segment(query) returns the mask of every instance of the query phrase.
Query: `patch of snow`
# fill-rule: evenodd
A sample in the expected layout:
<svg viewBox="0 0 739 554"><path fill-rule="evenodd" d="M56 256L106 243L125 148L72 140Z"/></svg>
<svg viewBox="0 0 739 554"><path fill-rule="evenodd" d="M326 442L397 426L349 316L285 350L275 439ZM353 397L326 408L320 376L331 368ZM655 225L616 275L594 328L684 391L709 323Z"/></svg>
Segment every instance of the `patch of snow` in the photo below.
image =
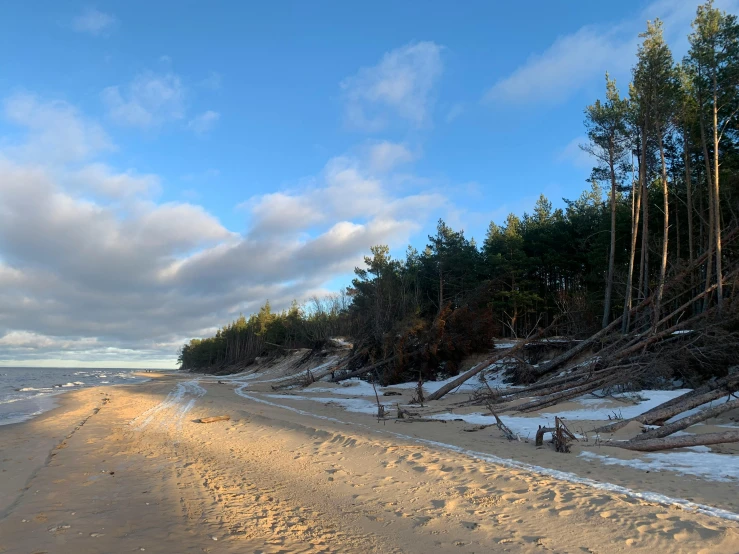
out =
<svg viewBox="0 0 739 554"><path fill-rule="evenodd" d="M362 399L327 397L318 397L297 395L279 394L266 394L265 396L270 398L294 400L308 400L318 402L324 404L335 404L348 411L360 413L377 414L377 403Z"/></svg>
<svg viewBox="0 0 739 554"><path fill-rule="evenodd" d="M607 420L614 415L614 410L625 419L635 417L656 406L689 391L687 390L663 391L655 391L647 390L640 393L646 400L638 404L613 407L613 400L606 398L595 398L583 396L574 401L582 404L584 408L549 413L547 412L529 416L500 416L504 423L514 432L523 437L533 437L540 426L554 427L555 423L555 416L562 418L574 434L577 430L575 421L588 420ZM460 418L469 423L487 425L496 423L493 416L481 413L463 414L444 413L431 416L434 418L447 420Z"/></svg>
<svg viewBox="0 0 739 554"><path fill-rule="evenodd" d="M713 481L726 482L739 479L739 457L730 455L713 453L710 449L698 451L693 450L689 452L650 453L645 455L645 458L625 459L597 454L590 451L581 451L580 457L598 460L607 465L620 465L647 471L670 471L685 475L693 475Z"/></svg>
<svg viewBox="0 0 739 554"><path fill-rule="evenodd" d="M495 342L495 345L496 349L499 348L503 349L516 347L517 343L513 342Z"/></svg>
<svg viewBox="0 0 739 554"><path fill-rule="evenodd" d="M375 392L371 383L356 378L352 378L345 381L339 386L333 388L327 387L313 387L311 386L305 389L304 392L311 392L332 393L344 395L369 396L374 396ZM383 392L386 388L377 386L377 392L381 397Z"/></svg>

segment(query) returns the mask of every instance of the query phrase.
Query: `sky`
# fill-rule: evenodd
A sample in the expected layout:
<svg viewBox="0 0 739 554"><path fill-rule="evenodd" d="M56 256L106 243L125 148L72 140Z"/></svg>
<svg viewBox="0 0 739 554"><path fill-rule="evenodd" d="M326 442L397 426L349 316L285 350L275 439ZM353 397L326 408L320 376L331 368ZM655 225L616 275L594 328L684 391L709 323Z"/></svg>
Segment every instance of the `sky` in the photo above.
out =
<svg viewBox="0 0 739 554"><path fill-rule="evenodd" d="M584 138L583 109L603 94L607 70L625 94L639 39L648 19L661 18L676 59L683 58L697 2L677 0L599 2L572 0L565 2L268 2L139 1L86 3L43 1L4 3L0 32L0 366L174 367L179 347L189 338L209 335L239 315L255 312L268 298L275 309L346 286L371 245L386 244L399 255L409 243L422 249L439 218L480 241L491 221L502 222L508 213L530 211L541 193L557 207L585 190L593 162L578 148ZM739 0L716 0L717 7L739 13Z"/></svg>

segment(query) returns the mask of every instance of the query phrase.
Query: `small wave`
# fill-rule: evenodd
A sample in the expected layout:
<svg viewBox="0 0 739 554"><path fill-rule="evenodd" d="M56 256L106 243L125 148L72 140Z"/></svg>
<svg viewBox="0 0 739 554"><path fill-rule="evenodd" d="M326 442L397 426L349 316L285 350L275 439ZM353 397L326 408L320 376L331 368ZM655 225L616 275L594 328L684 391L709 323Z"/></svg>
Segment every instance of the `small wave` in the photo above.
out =
<svg viewBox="0 0 739 554"><path fill-rule="evenodd" d="M17 388L18 392L22 392L37 391L42 390L32 387L26 387L22 388L18 389Z"/></svg>

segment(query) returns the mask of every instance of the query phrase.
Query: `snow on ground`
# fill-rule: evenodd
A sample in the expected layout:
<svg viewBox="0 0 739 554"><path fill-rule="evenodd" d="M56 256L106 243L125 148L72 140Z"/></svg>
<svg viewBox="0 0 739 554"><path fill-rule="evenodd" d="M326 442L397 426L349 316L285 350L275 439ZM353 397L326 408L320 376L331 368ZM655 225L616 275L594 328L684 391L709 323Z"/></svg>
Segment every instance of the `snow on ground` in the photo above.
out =
<svg viewBox="0 0 739 554"><path fill-rule="evenodd" d="M334 404L340 406L348 411L361 413L376 414L378 410L376 402L362 399L327 397L320 397L284 394L264 394L265 397L276 399L299 400L306 400L313 401L325 404Z"/></svg>
<svg viewBox="0 0 739 554"><path fill-rule="evenodd" d="M315 392L357 396L375 396L375 390L371 383L355 378L344 381L341 385L334 387L316 387L310 386L304 390L304 392L317 393ZM377 392L381 397L385 388L377 387Z"/></svg>
<svg viewBox="0 0 739 554"><path fill-rule="evenodd" d="M511 348L515 347L518 344L515 342L499 342L495 341L495 347L498 348L502 349Z"/></svg>
<svg viewBox="0 0 739 554"><path fill-rule="evenodd" d="M355 396L375 396L375 391L371 383L362 380L358 378L345 380L339 387L310 387L304 390L310 392L330 393ZM518 388L505 383L502 369L493 375L486 375L487 382L493 388ZM454 376L447 379L436 381L428 381L423 383L423 388L426 394L431 394L458 377ZM385 391L396 389L403 390L416 389L417 382L408 382L384 387L377 386L377 394L382 397ZM482 384L475 377L454 390L458 392L472 392L478 389ZM488 369L494 368L496 364L492 364Z"/></svg>
<svg viewBox="0 0 739 554"><path fill-rule="evenodd" d="M607 420L614 417L614 411L625 419L635 417L659 405L688 391L687 388L673 391L653 390L646 390L639 393L645 400L637 404L622 404L614 405L613 399L592 397L587 395L577 398L572 402L582 404L582 408L549 413L547 412L529 416L502 416L504 423L514 432L525 438L529 438L534 436L539 426L553 427L555 423L555 416L565 419L572 432L578 433L577 420ZM493 416L481 413L463 414L456 414L448 412L431 416L437 419L462 419L468 423L485 425L494 424L495 420Z"/></svg>
<svg viewBox="0 0 739 554"><path fill-rule="evenodd" d="M648 453L643 458L625 459L597 454L591 451L582 451L579 455L584 458L596 460L607 465L619 465L631 467L642 470L655 472L669 470L680 474L698 476L712 481L727 482L739 479L739 457L711 452L709 448L696 448L686 452L677 451L662 453Z"/></svg>

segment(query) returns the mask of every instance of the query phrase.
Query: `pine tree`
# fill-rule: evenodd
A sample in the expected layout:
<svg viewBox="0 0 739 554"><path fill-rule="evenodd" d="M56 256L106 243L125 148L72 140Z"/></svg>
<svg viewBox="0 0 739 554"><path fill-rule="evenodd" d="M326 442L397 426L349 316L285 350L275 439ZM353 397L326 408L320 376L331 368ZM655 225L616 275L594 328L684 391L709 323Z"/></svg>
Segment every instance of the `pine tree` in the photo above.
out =
<svg viewBox="0 0 739 554"><path fill-rule="evenodd" d="M727 14L713 7L713 0L698 7L693 27L694 32L689 37L691 47L687 63L691 66L697 94L701 134L706 167L706 176L709 187L709 258L706 282L706 289L710 288L713 271L710 254L715 252L717 303L720 312L723 304L723 289L721 227L720 176L720 145L728 126L737 113L737 87L739 83L739 27L736 16ZM712 134L711 140L713 168L710 163L708 129Z"/></svg>
<svg viewBox="0 0 739 554"><path fill-rule="evenodd" d="M606 327L610 319L611 301L615 268L616 232L616 212L618 181L617 174L620 163L628 150L630 138L627 132L626 118L628 110L628 101L621 98L614 82L606 72L606 101L597 100L593 105L587 107L585 124L590 143L581 147L596 158L600 164L594 171L594 179L605 174L611 185L610 202L611 225L608 270L606 282L602 327Z"/></svg>

